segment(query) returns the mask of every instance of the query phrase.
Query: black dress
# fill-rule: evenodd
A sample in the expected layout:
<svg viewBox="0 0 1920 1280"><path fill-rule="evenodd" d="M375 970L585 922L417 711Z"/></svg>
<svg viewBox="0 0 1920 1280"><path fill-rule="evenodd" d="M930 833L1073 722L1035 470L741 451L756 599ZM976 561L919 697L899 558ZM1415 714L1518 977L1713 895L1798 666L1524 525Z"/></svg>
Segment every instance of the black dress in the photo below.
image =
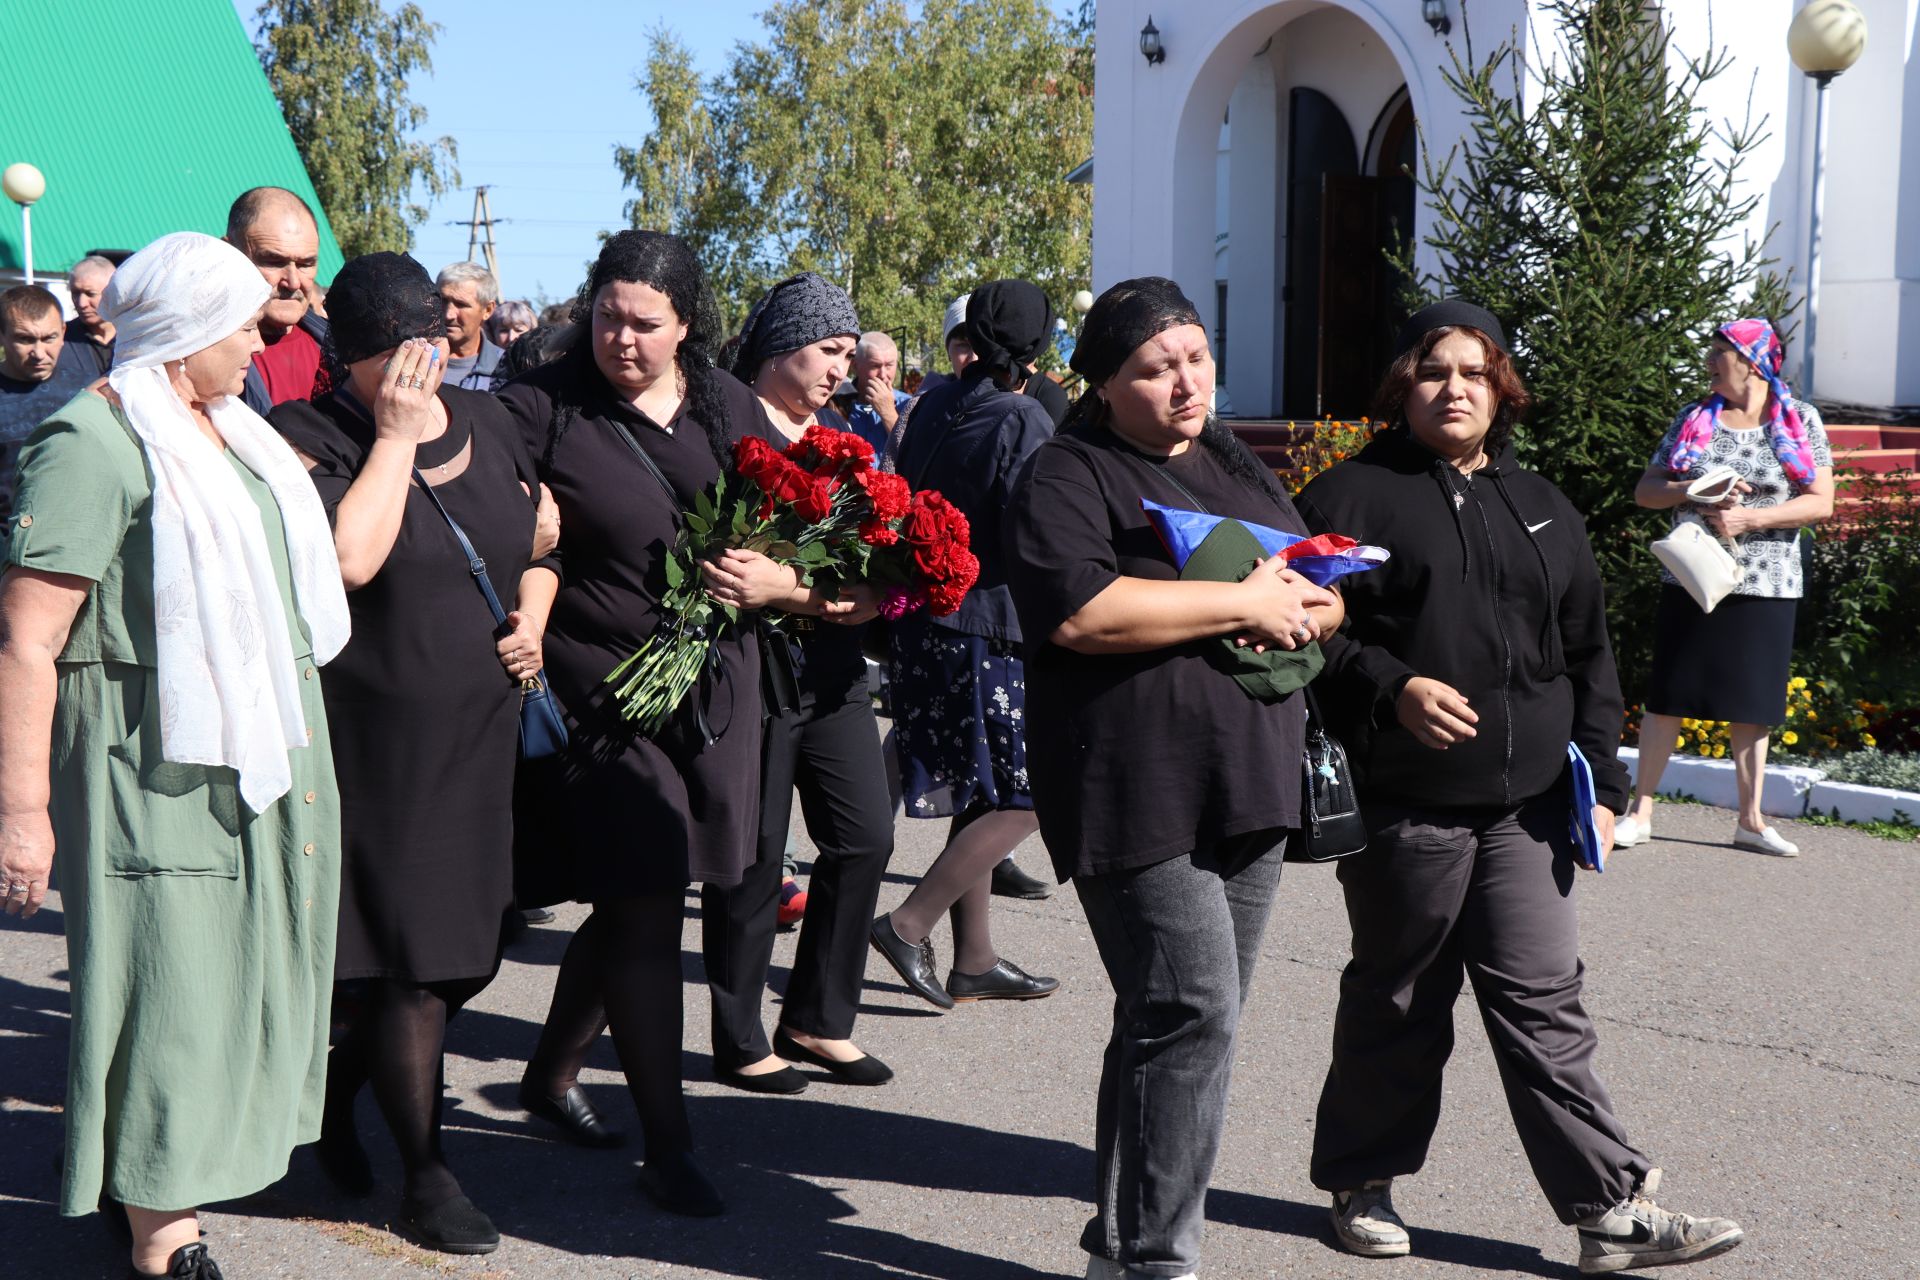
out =
<svg viewBox="0 0 1920 1280"><path fill-rule="evenodd" d="M427 494L411 485L395 545L374 580L348 594L353 637L327 670L324 690L340 788L344 848L336 974L341 979L378 977L421 983L490 975L498 962L502 921L511 901L511 793L517 754L518 689L496 657L495 622L468 569L465 555ZM532 471L513 422L489 395L444 388L438 393L450 419L445 435L416 446L416 464L424 471L456 459L471 439L473 453L464 471L435 486L435 492L484 558L496 593L509 610L531 557L536 509L521 485ZM373 426L357 407L338 395L278 405L270 421L293 446L317 462L310 474L331 516L361 470L374 439Z"/></svg>
<svg viewBox="0 0 1920 1280"><path fill-rule="evenodd" d="M737 884L755 856L762 732L760 655L750 627L719 643L718 677L694 693L717 740L709 746L684 715L654 739L645 738L619 717L605 677L661 625L666 557L677 537L676 516L721 474L707 431L687 405L664 427L619 398L582 352L528 373L500 391L561 511L564 538L557 554L562 580L544 641L548 681L567 713L572 744L554 772L554 800L539 820L540 855L555 861L548 894L594 901L674 891L694 880L725 886ZM733 423L748 424L763 412L747 387L716 371ZM672 499L622 439L624 431L648 453L672 486ZM577 407L557 439L551 439L557 398Z"/></svg>

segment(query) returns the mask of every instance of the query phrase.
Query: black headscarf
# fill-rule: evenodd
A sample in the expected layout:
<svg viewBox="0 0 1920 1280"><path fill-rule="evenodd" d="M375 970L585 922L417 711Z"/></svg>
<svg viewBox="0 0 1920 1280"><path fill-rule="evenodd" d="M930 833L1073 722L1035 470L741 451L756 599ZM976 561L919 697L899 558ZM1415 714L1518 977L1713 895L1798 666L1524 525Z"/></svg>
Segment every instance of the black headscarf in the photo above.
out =
<svg viewBox="0 0 1920 1280"><path fill-rule="evenodd" d="M765 359L836 336L857 336L861 333L855 307L845 291L816 273L805 272L778 282L751 310L743 327L731 370L740 380L752 383Z"/></svg>
<svg viewBox="0 0 1920 1280"><path fill-rule="evenodd" d="M1106 426L1107 405L1097 391L1122 367L1138 347L1166 329L1187 325L1204 325L1196 307L1175 282L1163 277L1140 277L1119 282L1101 294L1087 314L1069 365L1086 379L1087 387L1074 403L1060 429L1064 431L1084 425ZM1198 441L1237 480L1284 507L1285 501L1270 472L1238 436L1209 412Z"/></svg>
<svg viewBox="0 0 1920 1280"><path fill-rule="evenodd" d="M979 372L1019 386L1028 376L1028 369L1052 340L1054 313L1049 300L1039 287L1022 279L995 280L973 290L967 300L965 334L977 357Z"/></svg>
<svg viewBox="0 0 1920 1280"><path fill-rule="evenodd" d="M408 255L378 251L348 261L336 275L326 297L333 357L342 367L392 349L409 339L445 337L446 329L443 306L436 285L423 266Z"/></svg>
<svg viewBox="0 0 1920 1280"><path fill-rule="evenodd" d="M1139 346L1167 328L1202 323L1196 308L1173 280L1149 276L1122 281L1102 293L1087 314L1069 365L1086 379L1090 389L1107 382Z"/></svg>

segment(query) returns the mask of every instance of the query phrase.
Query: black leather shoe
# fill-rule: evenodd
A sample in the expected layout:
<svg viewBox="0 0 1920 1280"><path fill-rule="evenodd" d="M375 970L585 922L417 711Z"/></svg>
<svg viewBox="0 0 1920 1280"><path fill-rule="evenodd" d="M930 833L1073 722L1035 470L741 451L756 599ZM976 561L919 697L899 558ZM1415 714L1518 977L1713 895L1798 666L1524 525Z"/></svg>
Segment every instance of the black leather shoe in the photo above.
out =
<svg viewBox="0 0 1920 1280"><path fill-rule="evenodd" d="M462 1194L425 1209L404 1198L400 1217L396 1224L403 1235L425 1248L445 1253L461 1255L478 1255L491 1253L499 1247L500 1236L492 1221Z"/></svg>
<svg viewBox="0 0 1920 1280"><path fill-rule="evenodd" d="M638 1182L640 1188L656 1206L668 1212L693 1217L715 1217L725 1212L725 1206L717 1190L686 1153L665 1153L647 1160L640 1170Z"/></svg>
<svg viewBox="0 0 1920 1280"><path fill-rule="evenodd" d="M1054 886L1023 871L1012 858L1008 857L999 862L993 869L991 880L991 891L993 895L1028 900L1045 900L1053 894Z"/></svg>
<svg viewBox="0 0 1920 1280"><path fill-rule="evenodd" d="M714 1078L716 1082L747 1092L776 1095L793 1095L803 1092L808 1086L808 1078L790 1066L784 1066L777 1070L752 1075L716 1068ZM782 1052L781 1057L790 1057Z"/></svg>
<svg viewBox="0 0 1920 1280"><path fill-rule="evenodd" d="M984 974L970 975L951 970L947 980L947 989L954 1001L967 1002L991 999L1033 999L1048 996L1058 989L1059 982L1056 978L1030 976L1013 963L1003 958Z"/></svg>
<svg viewBox="0 0 1920 1280"><path fill-rule="evenodd" d="M585 1147L607 1149L625 1145L625 1134L607 1125L577 1083L559 1097L549 1097L523 1079L519 1092L519 1102L529 1113L553 1123L572 1141Z"/></svg>
<svg viewBox="0 0 1920 1280"><path fill-rule="evenodd" d="M183 1246L172 1253L168 1261L168 1270L157 1275L143 1272L130 1266L128 1275L135 1280L225 1280L221 1269L208 1253L203 1243L195 1242Z"/></svg>
<svg viewBox="0 0 1920 1280"><path fill-rule="evenodd" d="M867 1055L852 1061L840 1061L819 1053L799 1043L783 1028L778 1028L773 1039L774 1053L787 1060L821 1068L841 1082L854 1085L871 1086L885 1083L894 1077L893 1071L877 1058Z"/></svg>
<svg viewBox="0 0 1920 1280"><path fill-rule="evenodd" d="M917 945L908 943L900 937L892 925L890 915L884 914L874 920L870 933L870 944L892 965L909 989L943 1010L952 1008L955 1002L937 981L933 950L930 938Z"/></svg>

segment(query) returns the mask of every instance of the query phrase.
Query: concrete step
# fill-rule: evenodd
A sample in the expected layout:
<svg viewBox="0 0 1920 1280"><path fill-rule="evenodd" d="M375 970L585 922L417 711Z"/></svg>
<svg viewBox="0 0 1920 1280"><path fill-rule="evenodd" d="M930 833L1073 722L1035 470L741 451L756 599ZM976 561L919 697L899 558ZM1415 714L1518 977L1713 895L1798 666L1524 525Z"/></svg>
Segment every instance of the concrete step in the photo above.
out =
<svg viewBox="0 0 1920 1280"><path fill-rule="evenodd" d="M1834 450L1835 467L1882 473L1897 471L1913 471L1920 468L1920 448L1843 448Z"/></svg>
<svg viewBox="0 0 1920 1280"><path fill-rule="evenodd" d="M1836 425L1825 428L1830 444L1835 450L1859 448L1877 449L1886 448L1920 449L1920 427L1903 426Z"/></svg>

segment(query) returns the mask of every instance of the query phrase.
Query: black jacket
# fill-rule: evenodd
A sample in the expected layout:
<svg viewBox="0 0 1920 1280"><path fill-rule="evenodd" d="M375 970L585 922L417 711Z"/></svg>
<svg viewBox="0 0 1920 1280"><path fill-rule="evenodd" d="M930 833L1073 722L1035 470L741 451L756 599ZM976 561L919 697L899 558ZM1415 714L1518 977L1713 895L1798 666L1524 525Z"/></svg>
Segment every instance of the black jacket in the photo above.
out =
<svg viewBox="0 0 1920 1280"><path fill-rule="evenodd" d="M1363 797L1422 805L1511 807L1563 784L1566 742L1575 741L1592 765L1599 802L1624 813L1629 792L1627 772L1617 757L1625 709L1607 633L1603 589L1581 515L1549 480L1517 466L1510 447L1468 478L1399 429L1381 433L1357 456L1314 479L1295 501L1309 527L1386 547L1393 556L1384 567L1342 579L1348 622L1326 645L1328 668L1315 687L1364 784ZM1407 680L1417 675L1437 679L1461 691L1479 717L1476 738L1441 751L1421 745L1398 721L1395 702Z"/></svg>

